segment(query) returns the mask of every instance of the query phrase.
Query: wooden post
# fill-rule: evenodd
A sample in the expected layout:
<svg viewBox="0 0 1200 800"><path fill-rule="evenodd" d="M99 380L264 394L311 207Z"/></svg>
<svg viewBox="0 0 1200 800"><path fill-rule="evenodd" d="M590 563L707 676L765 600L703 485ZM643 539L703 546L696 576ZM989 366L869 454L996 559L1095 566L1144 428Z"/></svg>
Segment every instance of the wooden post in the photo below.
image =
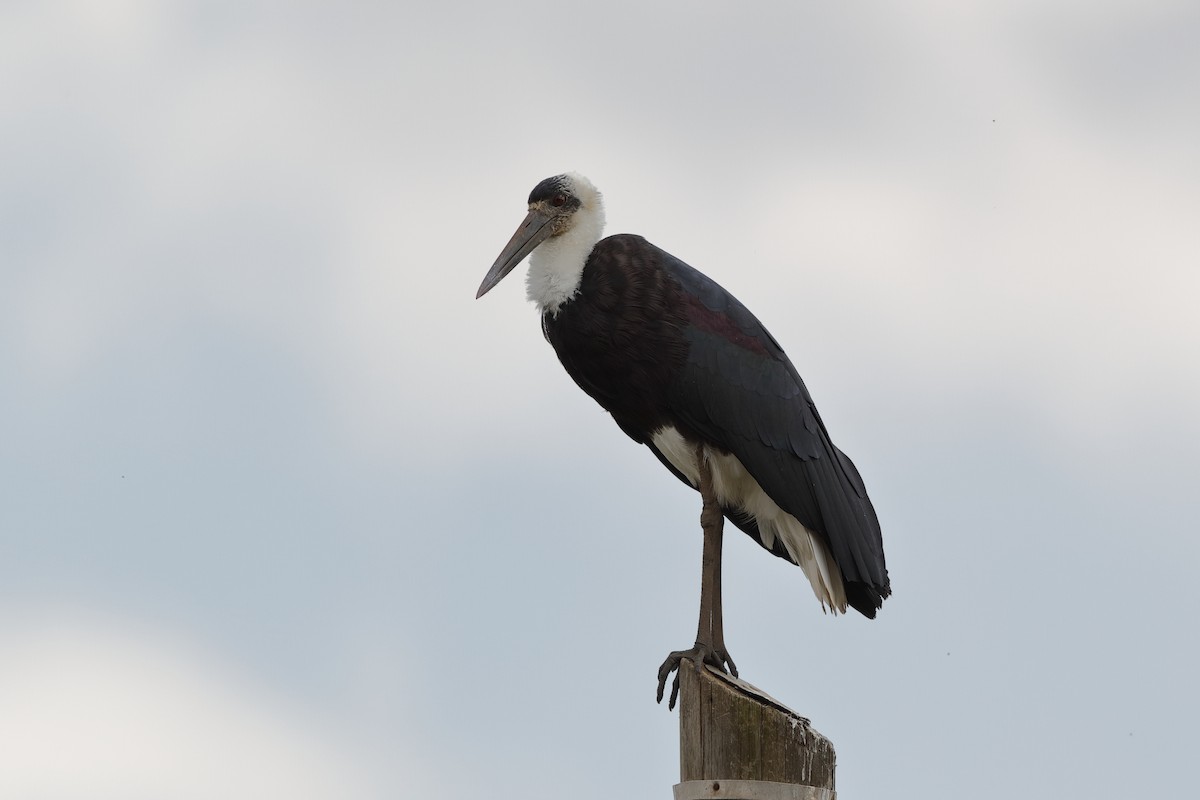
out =
<svg viewBox="0 0 1200 800"><path fill-rule="evenodd" d="M751 685L705 666L700 672L688 660L680 664L680 744L681 782L674 787L674 800L835 800L835 751L830 741L811 727L809 721Z"/></svg>

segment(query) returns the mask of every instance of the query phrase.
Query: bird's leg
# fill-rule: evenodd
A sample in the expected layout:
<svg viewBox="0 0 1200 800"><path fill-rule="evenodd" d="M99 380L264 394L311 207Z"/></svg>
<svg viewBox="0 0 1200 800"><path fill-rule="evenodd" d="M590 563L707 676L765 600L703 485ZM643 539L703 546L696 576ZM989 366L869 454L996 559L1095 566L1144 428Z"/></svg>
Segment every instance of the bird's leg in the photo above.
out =
<svg viewBox="0 0 1200 800"><path fill-rule="evenodd" d="M678 695L679 685L679 671L683 658L691 661L698 671L704 663L737 676L737 670L724 645L721 588L721 554L724 518L713 485L711 466L705 456L703 445L698 445L696 451L702 507L701 520L704 540L702 558L702 577L700 611L696 642L690 650L672 652L659 668L657 698L661 703L667 678L672 672L676 672L669 701L669 708L673 709Z"/></svg>
<svg viewBox="0 0 1200 800"><path fill-rule="evenodd" d="M724 516L712 487L711 469L705 460L702 475L707 478L708 492L702 491L703 505L701 519L704 536L704 552L702 560L702 616L704 612L704 584L709 584L708 600L709 638L711 653L718 657L716 666L737 676L736 666L726 650L723 631L722 566L723 529ZM703 642L703 633L698 630L698 641Z"/></svg>

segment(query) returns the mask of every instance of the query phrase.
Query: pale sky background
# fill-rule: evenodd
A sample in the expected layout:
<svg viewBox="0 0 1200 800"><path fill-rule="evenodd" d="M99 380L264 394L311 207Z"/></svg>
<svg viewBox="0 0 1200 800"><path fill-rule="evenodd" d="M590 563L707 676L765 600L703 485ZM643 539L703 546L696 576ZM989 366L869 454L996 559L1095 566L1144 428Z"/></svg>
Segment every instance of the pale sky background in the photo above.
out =
<svg viewBox="0 0 1200 800"><path fill-rule="evenodd" d="M699 500L621 432L561 371L516 273L480 302L473 295L540 179L573 168L605 191L611 232L638 232L720 281L765 320L805 377L835 440L861 467L881 518L895 593L876 620L823 615L801 573L734 532L726 538L726 638L744 677L811 718L838 748L840 797L895 800L1179 796L1194 790L1200 663L1196 592L1200 381L1200 9L1195 0L840 3L609 3L15 2L0 5L0 745L0 797L46 800L157 798L667 798L678 777L677 717L652 701L657 664L694 637L700 554Z"/></svg>

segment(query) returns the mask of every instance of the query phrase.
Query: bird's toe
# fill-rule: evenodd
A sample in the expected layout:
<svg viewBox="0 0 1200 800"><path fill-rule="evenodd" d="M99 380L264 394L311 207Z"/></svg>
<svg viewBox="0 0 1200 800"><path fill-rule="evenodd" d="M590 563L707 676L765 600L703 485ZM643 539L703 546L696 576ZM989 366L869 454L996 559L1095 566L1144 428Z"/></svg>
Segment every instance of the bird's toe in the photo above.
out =
<svg viewBox="0 0 1200 800"><path fill-rule="evenodd" d="M724 647L714 647L697 642L691 649L684 651L672 651L658 669L657 702L661 703L665 692L666 682L671 673L675 673L668 704L669 711L674 709L679 693L679 674L684 660L691 662L698 672L704 663L720 671L738 677L737 667Z"/></svg>

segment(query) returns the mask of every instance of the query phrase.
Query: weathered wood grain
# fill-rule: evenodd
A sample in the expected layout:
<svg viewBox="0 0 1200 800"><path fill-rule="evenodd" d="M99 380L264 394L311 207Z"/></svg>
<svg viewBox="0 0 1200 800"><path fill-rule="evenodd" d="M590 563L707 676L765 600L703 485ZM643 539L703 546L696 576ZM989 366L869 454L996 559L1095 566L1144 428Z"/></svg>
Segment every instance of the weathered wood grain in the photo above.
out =
<svg viewBox="0 0 1200 800"><path fill-rule="evenodd" d="M827 800L834 797L836 754L830 741L813 729L808 721L754 686L706 667L698 671L685 660L680 669L680 749L681 785L691 784L690 797L742 797L712 786L714 781L736 782L742 792L758 791L753 797L808 798ZM822 791L806 792L788 789L787 785L809 787ZM755 790L751 784L764 783Z"/></svg>

